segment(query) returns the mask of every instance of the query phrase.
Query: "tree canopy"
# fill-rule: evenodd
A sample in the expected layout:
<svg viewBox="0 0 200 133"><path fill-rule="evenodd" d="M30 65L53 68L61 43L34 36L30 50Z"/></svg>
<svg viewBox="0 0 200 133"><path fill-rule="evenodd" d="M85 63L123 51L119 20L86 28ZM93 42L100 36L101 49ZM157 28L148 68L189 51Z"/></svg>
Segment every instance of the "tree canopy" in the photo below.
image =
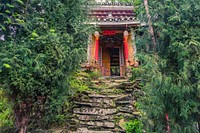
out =
<svg viewBox="0 0 200 133"><path fill-rule="evenodd" d="M0 18L1 16L0 30L2 38L0 41L0 84L14 104L13 110L14 108L15 124L20 133L25 133L29 124L33 122L37 123L39 118L45 118L44 121L49 121L54 119L55 114L59 112L64 101L64 96L69 93L68 78L71 74L79 68L80 63L84 56L86 46L88 30L84 24L86 19L87 9L83 5L85 1L83 0L46 0L48 1L36 0L32 1L26 0L23 1L19 0L14 1L10 0L11 1L2 1L0 7Z"/></svg>
<svg viewBox="0 0 200 133"><path fill-rule="evenodd" d="M144 117L147 128L150 131L162 132L167 131L171 128L171 132L177 132L190 133L197 132L196 126L200 119L200 85L199 87L200 81L200 57L199 53L200 49L200 9L200 2L197 0L162 0L158 1L149 1L149 8L153 27L157 45L157 54L152 56L152 52L147 49L152 47L151 37L146 27L141 27L138 31L137 42L140 53L139 57L142 64L140 71L144 88L145 96L141 98L140 105L140 109L145 112ZM135 0L135 8L138 16L143 22L147 22L146 12L144 6L143 1L139 0Z"/></svg>

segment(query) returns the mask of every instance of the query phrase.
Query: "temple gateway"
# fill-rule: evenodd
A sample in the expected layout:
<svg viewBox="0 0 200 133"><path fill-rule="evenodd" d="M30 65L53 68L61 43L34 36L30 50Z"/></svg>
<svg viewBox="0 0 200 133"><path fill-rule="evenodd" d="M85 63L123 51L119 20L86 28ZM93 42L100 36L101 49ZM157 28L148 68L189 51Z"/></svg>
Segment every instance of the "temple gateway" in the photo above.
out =
<svg viewBox="0 0 200 133"><path fill-rule="evenodd" d="M132 4L114 3L98 3L90 10L89 16L91 21L87 24L98 26L99 30L94 32L89 38L87 59L88 61L88 66L91 66L100 72L102 76L125 76L127 72L130 67L137 67L138 63L135 58L136 51L135 38L135 29L142 24L136 19L134 11Z"/></svg>

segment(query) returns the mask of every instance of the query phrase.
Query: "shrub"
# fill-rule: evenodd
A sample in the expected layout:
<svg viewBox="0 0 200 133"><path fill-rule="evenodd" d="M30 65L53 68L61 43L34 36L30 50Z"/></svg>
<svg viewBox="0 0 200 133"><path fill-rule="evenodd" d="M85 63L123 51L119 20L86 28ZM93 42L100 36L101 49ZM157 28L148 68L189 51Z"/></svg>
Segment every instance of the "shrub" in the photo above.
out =
<svg viewBox="0 0 200 133"><path fill-rule="evenodd" d="M8 99L5 95L5 94L1 88L0 91L0 128L13 126L13 118L12 107L11 103L9 103Z"/></svg>
<svg viewBox="0 0 200 133"><path fill-rule="evenodd" d="M101 75L102 74L98 71L93 71L89 73L90 78L92 79L96 79L100 77Z"/></svg>
<svg viewBox="0 0 200 133"><path fill-rule="evenodd" d="M134 120L132 120L126 123L125 124L126 133L142 133L143 131L142 132L143 128L142 130L143 126L142 122L141 122L137 119Z"/></svg>
<svg viewBox="0 0 200 133"><path fill-rule="evenodd" d="M37 126L48 126L50 121L54 121L55 117L62 109L65 97L69 91L68 80L71 74L79 68L79 65L85 54L86 42L87 33L86 26L82 25L85 20L86 8L83 8L84 0L60 0L40 1L42 0L26 1L18 0L16 1L3 1L3 8L1 3L0 9L2 21L0 23L0 27L4 29L1 33L5 34L5 39L0 39L0 84L5 92L8 96L9 100L13 102L13 110L15 118L15 125L19 132L23 133L27 132L27 126L31 124ZM42 124L38 122L42 119ZM61 115L56 117L60 119Z"/></svg>

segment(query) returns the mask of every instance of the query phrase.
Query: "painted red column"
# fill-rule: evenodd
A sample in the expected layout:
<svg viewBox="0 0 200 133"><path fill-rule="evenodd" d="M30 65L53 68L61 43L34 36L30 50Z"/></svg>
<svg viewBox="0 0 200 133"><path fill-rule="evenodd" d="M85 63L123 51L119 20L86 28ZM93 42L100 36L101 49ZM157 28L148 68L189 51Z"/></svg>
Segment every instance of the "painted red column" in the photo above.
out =
<svg viewBox="0 0 200 133"><path fill-rule="evenodd" d="M98 58L99 52L99 40L97 38L95 41L95 61L99 62L98 61L98 60L99 56Z"/></svg>
<svg viewBox="0 0 200 133"><path fill-rule="evenodd" d="M95 60L98 64L99 52L99 32L95 31L95 35L94 33L95 39Z"/></svg>
<svg viewBox="0 0 200 133"><path fill-rule="evenodd" d="M124 54L125 60L127 63L128 59L128 31L124 31Z"/></svg>

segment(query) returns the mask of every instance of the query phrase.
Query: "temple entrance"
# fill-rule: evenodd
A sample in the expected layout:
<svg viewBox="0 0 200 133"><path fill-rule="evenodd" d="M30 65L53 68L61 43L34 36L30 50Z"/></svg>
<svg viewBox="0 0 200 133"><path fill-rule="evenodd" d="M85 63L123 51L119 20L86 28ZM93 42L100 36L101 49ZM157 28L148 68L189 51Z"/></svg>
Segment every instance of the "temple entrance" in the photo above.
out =
<svg viewBox="0 0 200 133"><path fill-rule="evenodd" d="M91 37L91 44L88 48L88 57L89 63L95 67L100 72L102 76L119 76L123 77L126 73L127 67L132 66L134 65L133 48L131 41L131 39L132 39L127 30L102 30L101 35L97 30Z"/></svg>
<svg viewBox="0 0 200 133"><path fill-rule="evenodd" d="M122 76L122 72L121 74L122 69L120 65L121 63L120 59L121 60L123 60L123 56L120 55L124 53L119 54L121 53L119 52L121 52L119 47L101 47L103 48L99 48L103 50L98 52L102 52L100 55L102 54L102 59L100 58L102 62L101 64L102 64L101 68L102 76Z"/></svg>
<svg viewBox="0 0 200 133"><path fill-rule="evenodd" d="M107 2L99 4L95 5L97 6L92 7L90 13L89 11L89 16L92 20L86 23L98 27L98 31L96 31L89 36L89 39L87 51L87 65L86 63L87 68L97 70L103 76L119 76L123 77L127 75L130 71L129 67L137 67L137 62L135 59L136 47L135 36L135 32L138 27L145 25L136 19L135 13L132 6L124 4L120 6L117 4Z"/></svg>
<svg viewBox="0 0 200 133"><path fill-rule="evenodd" d="M101 70L102 77L103 76L123 76L124 74L124 58L123 45L122 34L117 34L119 35L109 36L104 36L101 38L100 39L99 58L99 62Z"/></svg>
<svg viewBox="0 0 200 133"><path fill-rule="evenodd" d="M110 68L111 76L120 76L120 63L119 52L119 48L111 48L109 49L110 53Z"/></svg>

